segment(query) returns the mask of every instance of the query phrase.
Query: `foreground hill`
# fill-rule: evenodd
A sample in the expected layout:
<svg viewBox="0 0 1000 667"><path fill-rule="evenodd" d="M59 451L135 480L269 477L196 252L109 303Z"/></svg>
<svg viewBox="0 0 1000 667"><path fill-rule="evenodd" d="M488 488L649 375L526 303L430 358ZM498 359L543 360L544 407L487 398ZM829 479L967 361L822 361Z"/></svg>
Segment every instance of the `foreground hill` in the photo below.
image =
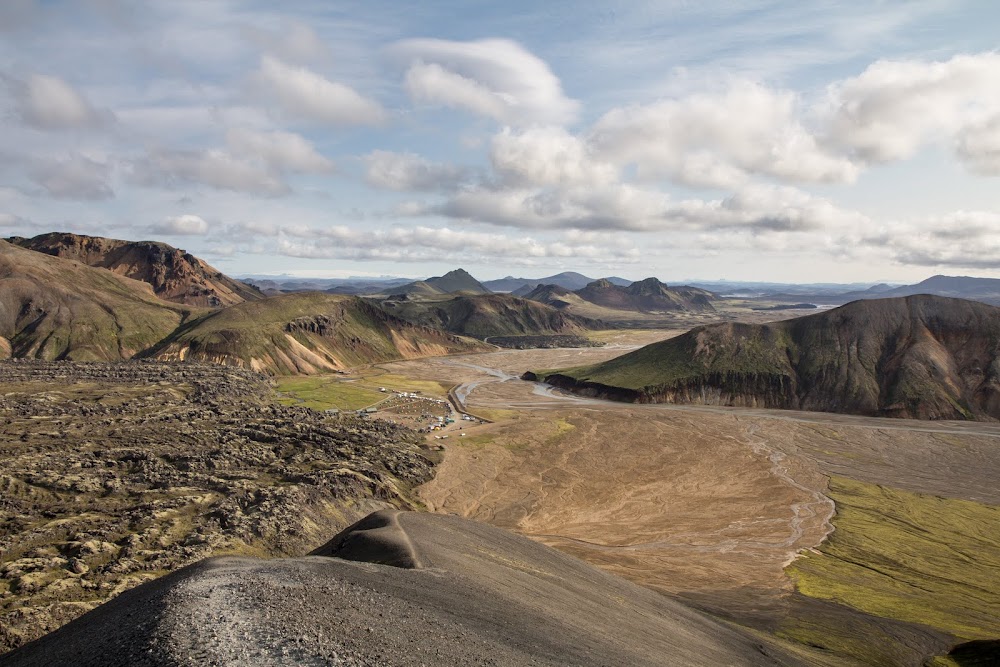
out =
<svg viewBox="0 0 1000 667"><path fill-rule="evenodd" d="M579 392L627 401L694 403L800 409L871 415L941 419L1000 418L1000 308L958 299L922 295L903 298L860 301L826 312L786 321L762 325L730 323L699 327L679 337L653 344L598 365L538 374L549 383Z"/></svg>
<svg viewBox="0 0 1000 667"><path fill-rule="evenodd" d="M413 324L388 314L369 301L356 297L315 292L282 295L232 306L189 323L144 355L163 360L195 360L245 367L274 374L313 373L390 360L439 355L462 351L477 351L478 344L441 331Z"/></svg>
<svg viewBox="0 0 1000 667"><path fill-rule="evenodd" d="M148 284L75 261L54 257L0 241L0 358L12 356L57 359L113 361L129 358L159 341L198 310L160 300Z"/></svg>
<svg viewBox="0 0 1000 667"><path fill-rule="evenodd" d="M496 336L523 336L576 334L602 326L599 322L565 313L548 305L503 294L461 296L442 301L420 302L385 300L382 307L404 319L420 324L445 330L453 333L481 338Z"/></svg>
<svg viewBox="0 0 1000 667"><path fill-rule="evenodd" d="M370 515L306 558L271 560L232 557L210 559L130 591L63 628L0 659L5 667L59 664L118 666L239 664L452 665L650 665L798 665L804 663L784 651L660 595L603 572L559 552L503 530L451 516L387 510Z"/></svg>
<svg viewBox="0 0 1000 667"><path fill-rule="evenodd" d="M382 293L389 295L432 296L461 293L468 294L487 294L491 291L463 269L456 269L442 276L429 278L423 281L418 281L389 289Z"/></svg>
<svg viewBox="0 0 1000 667"><path fill-rule="evenodd" d="M247 284L229 278L197 257L164 243L149 241L136 242L66 233L53 232L30 238L12 237L9 241L24 248L106 269L118 274L150 284L155 294L165 300L194 306L219 307L264 298L260 292Z"/></svg>

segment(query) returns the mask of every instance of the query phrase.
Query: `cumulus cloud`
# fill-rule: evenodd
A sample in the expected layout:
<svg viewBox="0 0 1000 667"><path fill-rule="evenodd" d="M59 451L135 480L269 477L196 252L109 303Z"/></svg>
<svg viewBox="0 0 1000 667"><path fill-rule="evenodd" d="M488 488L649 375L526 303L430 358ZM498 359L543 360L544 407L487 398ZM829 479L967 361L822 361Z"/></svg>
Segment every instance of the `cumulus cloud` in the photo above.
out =
<svg viewBox="0 0 1000 667"><path fill-rule="evenodd" d="M274 57L265 55L261 60L259 68L252 77L253 88L258 100L265 105L276 107L288 115L326 124L339 125L367 125L378 124L384 121L386 113L376 101L363 96L345 84L329 80L317 73L304 67L290 65Z"/></svg>
<svg viewBox="0 0 1000 667"><path fill-rule="evenodd" d="M452 189L469 178L471 174L469 169L453 165L432 162L412 153L400 153L377 150L364 157L367 182L375 187L399 191L431 191Z"/></svg>
<svg viewBox="0 0 1000 667"><path fill-rule="evenodd" d="M893 222L873 232L856 236L847 243L862 248L866 248L886 254L894 261L901 264L954 269L1000 269L1000 236L996 233L1000 226L1000 214L986 211L958 211L947 215L922 220Z"/></svg>
<svg viewBox="0 0 1000 667"><path fill-rule="evenodd" d="M150 231L155 234L172 235L176 236L183 235L205 235L208 231L208 223L199 216L191 214L187 214L173 217L168 217L158 223L151 226Z"/></svg>
<svg viewBox="0 0 1000 667"><path fill-rule="evenodd" d="M235 158L225 152L216 150L198 151L154 150L145 157L131 162L130 180L140 185L151 187L177 188L192 184L202 184L219 189L250 193L265 196L280 196L290 192L289 186L277 175L268 169Z"/></svg>
<svg viewBox="0 0 1000 667"><path fill-rule="evenodd" d="M518 228L605 230L643 232L712 229L743 229L761 232L800 232L854 227L868 220L858 212L841 209L827 199L811 195L796 188L757 184L745 186L726 198L714 200L690 199L676 201L663 192L619 183L605 186L551 188L466 188L442 202L431 204L409 204L409 215L441 216L466 221Z"/></svg>
<svg viewBox="0 0 1000 667"><path fill-rule="evenodd" d="M877 61L859 75L831 85L825 111L828 117L830 141L850 149L861 159L873 162L885 162L909 158L928 142L959 140L959 158L968 159L973 167L984 167L983 156L971 148L981 136L989 143L996 141L996 126L994 121L1000 114L1000 53L986 53L974 55L960 55L943 62L903 61ZM992 174L992 157L986 156L985 165Z"/></svg>
<svg viewBox="0 0 1000 667"><path fill-rule="evenodd" d="M63 159L42 162L31 172L31 179L45 190L48 196L59 199L94 200L102 200L114 197L114 193L109 182L111 177L111 165L91 159L83 155L75 154Z"/></svg>
<svg viewBox="0 0 1000 667"><path fill-rule="evenodd" d="M298 134L287 132L258 132L246 129L232 129L227 132L226 139L229 149L235 156L253 159L259 159L277 170L293 172L330 172L334 165L330 160L319 154L310 142Z"/></svg>
<svg viewBox="0 0 1000 667"><path fill-rule="evenodd" d="M296 257L387 260L400 261L425 261L440 260L444 252L453 261L488 261L492 259L502 259L519 263L561 258L582 260L632 262L638 259L638 250L628 242L609 234L568 233L553 241L541 241L526 237L511 237L507 235L421 226L368 231L336 226L324 229L304 228L288 228L283 230L287 237L279 240L279 252Z"/></svg>
<svg viewBox="0 0 1000 667"><path fill-rule="evenodd" d="M799 103L795 95L786 91L774 91L756 83L743 81L735 83L722 93L701 93L639 106L615 109L604 115L591 130L588 139L596 156L620 164L635 164L639 177L650 178L666 177L689 185L731 188L747 182L751 176L769 176L792 182L848 183L855 180L859 170L852 162L823 148L801 121Z"/></svg>
<svg viewBox="0 0 1000 667"><path fill-rule="evenodd" d="M604 185L618 181L618 169L612 165L596 159L584 142L561 127L549 126L536 126L520 132L506 128L494 137L491 146L491 164L503 180L516 185L544 186Z"/></svg>
<svg viewBox="0 0 1000 667"><path fill-rule="evenodd" d="M559 80L546 63L517 43L509 40L495 39L463 42L434 39L410 39L395 44L393 52L411 61L405 79L405 87L411 98L418 102L463 109L509 124L562 124L572 122L576 117L580 104L565 95Z"/></svg>
<svg viewBox="0 0 1000 667"><path fill-rule="evenodd" d="M24 122L36 128L47 130L60 130L97 127L112 121L114 117L110 111L95 108L84 96L65 81L57 77L39 74L33 74L23 81L14 81L10 83L16 102L18 113Z"/></svg>

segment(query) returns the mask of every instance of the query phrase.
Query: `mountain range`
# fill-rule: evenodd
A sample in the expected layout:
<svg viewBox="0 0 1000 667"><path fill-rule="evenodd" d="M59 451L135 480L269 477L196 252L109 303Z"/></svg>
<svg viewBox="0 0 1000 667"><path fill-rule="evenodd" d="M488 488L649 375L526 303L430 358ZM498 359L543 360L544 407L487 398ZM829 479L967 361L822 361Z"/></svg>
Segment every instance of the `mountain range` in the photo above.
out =
<svg viewBox="0 0 1000 667"><path fill-rule="evenodd" d="M520 296L540 285L556 285L571 290L581 289L596 279L574 272L564 272L555 275L536 279L507 277L483 282L484 286L495 292L518 292ZM604 280L623 287L628 286L632 281L617 277L608 277Z"/></svg>
<svg viewBox="0 0 1000 667"><path fill-rule="evenodd" d="M698 327L683 335L654 344L597 365L526 375L579 393L635 402L689 403L795 409L931 419L1000 419L1000 309L973 301L926 295L857 301L826 312L764 325L728 323Z"/></svg>

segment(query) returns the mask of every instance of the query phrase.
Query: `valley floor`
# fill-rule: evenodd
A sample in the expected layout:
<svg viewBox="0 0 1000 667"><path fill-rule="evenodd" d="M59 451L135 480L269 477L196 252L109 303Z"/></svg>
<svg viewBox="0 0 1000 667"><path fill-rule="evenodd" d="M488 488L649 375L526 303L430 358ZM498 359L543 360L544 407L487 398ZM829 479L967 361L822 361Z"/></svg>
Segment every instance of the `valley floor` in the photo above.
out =
<svg viewBox="0 0 1000 667"><path fill-rule="evenodd" d="M471 413L497 416L497 422L463 429L464 436L446 440L444 461L418 493L431 510L473 518L516 531L648 587L678 597L715 614L818 648L815 660L834 658L873 664L918 664L962 641L1000 638L1000 594L992 583L1000 578L1000 492L994 482L1000 478L1000 425L968 422L926 422L785 411L689 406L623 404L576 397L517 379L528 368L563 367L595 362L623 353L627 339L598 349L512 351L386 364L380 368L394 375L424 380L451 378Z"/></svg>

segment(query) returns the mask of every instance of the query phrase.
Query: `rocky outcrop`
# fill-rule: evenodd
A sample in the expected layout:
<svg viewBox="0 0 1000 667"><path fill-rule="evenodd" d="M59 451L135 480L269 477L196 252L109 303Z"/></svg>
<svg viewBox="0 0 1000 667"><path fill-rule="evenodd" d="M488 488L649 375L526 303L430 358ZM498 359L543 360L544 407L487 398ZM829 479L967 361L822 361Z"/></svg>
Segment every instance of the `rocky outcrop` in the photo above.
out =
<svg viewBox="0 0 1000 667"><path fill-rule="evenodd" d="M248 371L218 366L140 362L97 364L12 360L0 363L0 589L0 653L35 638L140 583L213 554L302 555L365 514L384 506L413 507L407 489L430 479L431 463L420 454L421 438L412 431L381 421L347 417L332 418L310 409L277 405L266 376Z"/></svg>
<svg viewBox="0 0 1000 667"><path fill-rule="evenodd" d="M263 294L256 288L228 277L195 256L161 242L145 241L136 242L66 233L49 233L28 239L16 237L7 240L19 246L54 256L74 260L93 267L105 268L115 273L149 284L157 296L171 302L203 307L222 307L263 298Z"/></svg>

